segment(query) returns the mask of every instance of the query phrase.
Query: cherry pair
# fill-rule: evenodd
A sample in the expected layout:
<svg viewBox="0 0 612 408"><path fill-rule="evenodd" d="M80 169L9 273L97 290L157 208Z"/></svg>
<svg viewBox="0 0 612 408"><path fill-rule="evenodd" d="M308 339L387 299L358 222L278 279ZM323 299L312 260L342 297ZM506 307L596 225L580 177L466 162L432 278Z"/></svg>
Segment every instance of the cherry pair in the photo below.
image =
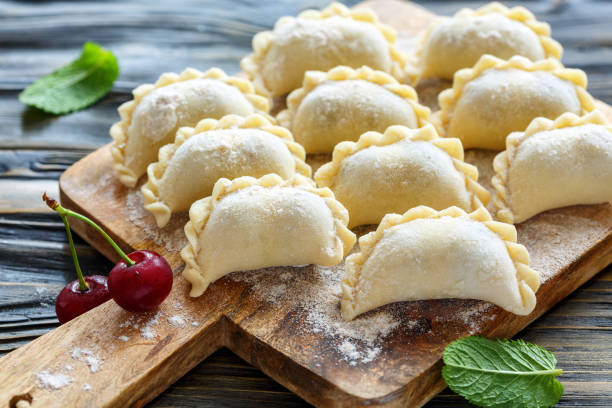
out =
<svg viewBox="0 0 612 408"><path fill-rule="evenodd" d="M144 312L152 310L161 304L171 291L173 280L172 270L165 258L153 251L143 250L136 251L126 255L108 235L95 223L85 216L64 208L55 200L43 193L43 199L47 205L58 213L64 223L78 279L67 284L58 295L56 302L56 312L58 319L62 324L113 298L120 307L132 312ZM84 277L81 271L67 218L69 216L79 219L89 224L102 234L109 243L122 258L111 270L108 277L97 275Z"/></svg>

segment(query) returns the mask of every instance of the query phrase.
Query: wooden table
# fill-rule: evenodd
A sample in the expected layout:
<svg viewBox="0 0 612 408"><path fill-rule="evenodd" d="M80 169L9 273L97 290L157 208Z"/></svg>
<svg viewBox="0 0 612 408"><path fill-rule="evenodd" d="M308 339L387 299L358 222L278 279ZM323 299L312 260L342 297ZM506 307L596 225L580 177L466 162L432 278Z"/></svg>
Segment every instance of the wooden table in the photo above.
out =
<svg viewBox="0 0 612 408"><path fill-rule="evenodd" d="M295 14L302 8L325 6L327 1L211 1L175 0L162 4L144 0L131 2L0 2L0 356L57 326L54 310L54 298L64 284L75 277L62 222L41 203L40 196L43 190L57 196L57 180L62 171L87 153L109 141L108 128L117 119L116 106L130 98L130 90L140 83L153 81L163 71L179 71L188 66L204 69L214 65L232 73L238 71L238 60L250 50L250 39L255 32L268 28L282 15ZM612 406L612 268L609 267L518 336L546 347L555 353L564 372L561 378L566 390L559 406ZM261 405L285 407L303 406L307 404L226 350L221 350L202 363L155 400L152 407L187 406L233 407ZM532 1L523 3L553 27L553 34L565 47L564 64L585 70L589 76L589 91L598 98L612 104L612 4L606 1ZM121 74L112 92L91 109L56 118L21 105L15 97L28 83L76 57L83 41L95 41L113 50L121 64ZM106 274L112 265L81 240L77 239L77 247L83 268L89 274ZM451 14L463 6L477 7L483 2L419 2L439 14ZM427 407L466 406L466 401L447 390L430 402Z"/></svg>

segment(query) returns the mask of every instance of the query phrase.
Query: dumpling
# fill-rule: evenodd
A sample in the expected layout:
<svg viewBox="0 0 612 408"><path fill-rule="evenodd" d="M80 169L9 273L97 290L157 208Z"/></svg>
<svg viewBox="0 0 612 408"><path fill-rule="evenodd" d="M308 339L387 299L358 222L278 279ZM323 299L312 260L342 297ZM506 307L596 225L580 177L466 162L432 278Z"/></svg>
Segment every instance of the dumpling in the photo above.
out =
<svg viewBox="0 0 612 408"><path fill-rule="evenodd" d="M497 218L507 223L518 223L546 210L572 205L612 202L612 128L600 111L594 111L582 118L568 112L553 121L542 118L535 119L524 132L511 133L506 140L507 149L496 156L493 164L496 172L492 182L497 191L494 203L498 209Z"/></svg>
<svg viewBox="0 0 612 408"><path fill-rule="evenodd" d="M403 125L413 128L419 127L428 122L430 109L419 104L417 94L412 87L398 83L394 78L383 72L364 67L355 70L348 67L342 66L334 68L328 72L312 71L307 72L304 78L303 87L292 92L287 99L287 109L279 113L277 119L281 125L291 129L296 141L303 145L308 153L330 153L336 144L344 140L356 141L362 133L372 130L382 132L390 125Z"/></svg>
<svg viewBox="0 0 612 408"><path fill-rule="evenodd" d="M440 138L433 127L428 125L419 129L412 129L402 126L391 126L382 134L375 132L368 132L362 135L357 143L345 142L338 144L334 150L332 162L323 165L315 174L315 180L319 186L328 187L333 191L335 196L349 211L349 227L365 224L376 224L388 213L402 213L419 205L426 205L440 211L451 206L457 206L468 211L472 211L488 203L490 196L487 190L478 184L478 168L463 161L464 152L460 140L451 138Z"/></svg>
<svg viewBox="0 0 612 408"><path fill-rule="evenodd" d="M440 212L421 205L410 210L403 215L389 214L384 217L377 230L359 238L360 252L348 256L345 263L346 276L342 283L341 313L345 320L351 320L361 314L386 304L401 301L450 298L477 299L491 302L514 314L527 315L533 311L536 303L535 293L539 286L539 274L528 266L529 256L524 246L516 243L517 235L513 225L492 221L489 213L482 207L469 214L456 207L451 207Z"/></svg>
<svg viewBox="0 0 612 408"><path fill-rule="evenodd" d="M500 3L494 2L476 10L463 9L450 18L439 19L431 25L422 40L417 51L417 64L414 81L424 78L440 78L452 80L454 73L460 69L472 67L482 55L489 54L504 59L508 59L516 55L520 55L534 61L550 58L561 60L562 46L550 37L550 26L546 23L537 21L531 12L523 7L508 8Z"/></svg>
<svg viewBox="0 0 612 408"><path fill-rule="evenodd" d="M326 71L338 65L345 65L357 68L363 65L389 73L400 80L404 78L405 57L395 46L396 33L392 28L378 23L377 17L371 10L365 9L351 10L338 3L333 3L322 11L310 10L304 11L297 17L283 17L277 21L273 31L260 32L253 39L253 53L241 60L241 67L254 82L258 91L267 92L274 97L285 94L301 86L305 71L314 70Z"/></svg>
<svg viewBox="0 0 612 408"><path fill-rule="evenodd" d="M221 69L213 68L203 73L197 70L188 68L179 75L172 73L163 74L155 84L147 84L137 87L133 92L134 99L121 105L118 110L122 120L111 127L110 134L114 141L111 151L113 159L113 167L121 182L128 187L134 187L139 179L146 171L147 165L157 160L159 148L173 141L176 131L183 126L193 126L203 119L208 118L218 119L229 114L236 114L244 116L254 113L267 114L270 107L269 101L266 97L256 94L252 84L246 79L227 76Z"/></svg>
<svg viewBox="0 0 612 408"><path fill-rule="evenodd" d="M181 255L186 264L183 275L192 285L190 295L194 297L200 296L212 282L233 271L249 270L267 267L312 264L330 266L338 264L354 245L356 239L354 234L346 228L348 221L348 212L334 197L330 189L315 189L313 180L297 175L286 181L273 173L260 178L242 177L232 180L220 179L215 185L211 196L195 202L189 210L190 221L184 227L189 243L182 251Z"/></svg>
<svg viewBox="0 0 612 408"><path fill-rule="evenodd" d="M564 68L559 61L552 59L532 62L523 57L516 56L506 61L485 54L473 68L460 70L454 76L453 87L440 93L439 97L440 111L432 118L441 128L442 134L446 137L456 137L462 140L464 148L479 148L495 150L505 150L505 139L510 132L524 130L533 119L540 116L553 119L568 111L580 115L594 109L594 101L585 89L587 81L586 76L582 70Z"/></svg>
<svg viewBox="0 0 612 408"><path fill-rule="evenodd" d="M210 195L217 180L223 177L232 179L242 176L260 177L270 173L275 173L286 179L298 174L310 177L312 169L304 162L305 154L303 147L294 142L291 134L287 129L273 125L265 118L254 113L246 118L235 115L228 115L218 121L214 119L206 119L198 123L195 128L183 127L178 130L174 143L169 144L159 149L159 161L148 165L148 181L142 188L145 204L144 208L154 215L159 227L165 226L169 221L171 213L186 210L198 199Z"/></svg>

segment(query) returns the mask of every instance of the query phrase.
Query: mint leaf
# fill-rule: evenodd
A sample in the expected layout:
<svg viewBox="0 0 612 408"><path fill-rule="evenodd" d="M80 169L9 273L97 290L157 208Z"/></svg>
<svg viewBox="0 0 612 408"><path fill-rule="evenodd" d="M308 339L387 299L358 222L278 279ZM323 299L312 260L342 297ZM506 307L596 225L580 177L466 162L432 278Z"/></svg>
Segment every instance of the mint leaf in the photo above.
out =
<svg viewBox="0 0 612 408"><path fill-rule="evenodd" d="M111 88L118 75L119 69L115 56L109 51L92 42L88 42L84 44L82 52L79 58L34 82L19 94L19 99L22 103L36 107L46 112L54 114L62 114L82 109L94 103L104 96Z"/></svg>
<svg viewBox="0 0 612 408"><path fill-rule="evenodd" d="M563 392L563 386L555 377L561 374L562 370L555 368L557 361L553 354L542 347L519 340L490 340L476 335L459 339L448 345L443 352L443 360L445 364L442 370L442 376L450 388L474 404L483 407L504 407L508 408L541 407L552 407L558 402Z"/></svg>

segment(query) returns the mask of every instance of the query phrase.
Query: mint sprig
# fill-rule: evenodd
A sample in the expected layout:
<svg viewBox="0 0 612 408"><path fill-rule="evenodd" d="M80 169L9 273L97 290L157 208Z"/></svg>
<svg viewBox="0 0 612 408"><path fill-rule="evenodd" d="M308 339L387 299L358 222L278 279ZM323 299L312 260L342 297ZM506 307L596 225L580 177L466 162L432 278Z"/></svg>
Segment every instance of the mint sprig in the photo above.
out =
<svg viewBox="0 0 612 408"><path fill-rule="evenodd" d="M563 370L555 368L557 361L553 354L542 347L519 340L490 340L476 335L459 339L448 345L443 352L443 360L445 364L442 370L442 376L450 388L474 404L483 407L526 408L552 407L558 402L563 392L563 386L555 377L561 374Z"/></svg>
<svg viewBox="0 0 612 408"><path fill-rule="evenodd" d="M118 64L114 55L109 51L92 42L86 42L83 47L81 55L74 61L37 80L19 94L19 99L22 103L36 107L46 112L54 114L64 114L85 108L102 98L111 88L119 72Z"/></svg>

